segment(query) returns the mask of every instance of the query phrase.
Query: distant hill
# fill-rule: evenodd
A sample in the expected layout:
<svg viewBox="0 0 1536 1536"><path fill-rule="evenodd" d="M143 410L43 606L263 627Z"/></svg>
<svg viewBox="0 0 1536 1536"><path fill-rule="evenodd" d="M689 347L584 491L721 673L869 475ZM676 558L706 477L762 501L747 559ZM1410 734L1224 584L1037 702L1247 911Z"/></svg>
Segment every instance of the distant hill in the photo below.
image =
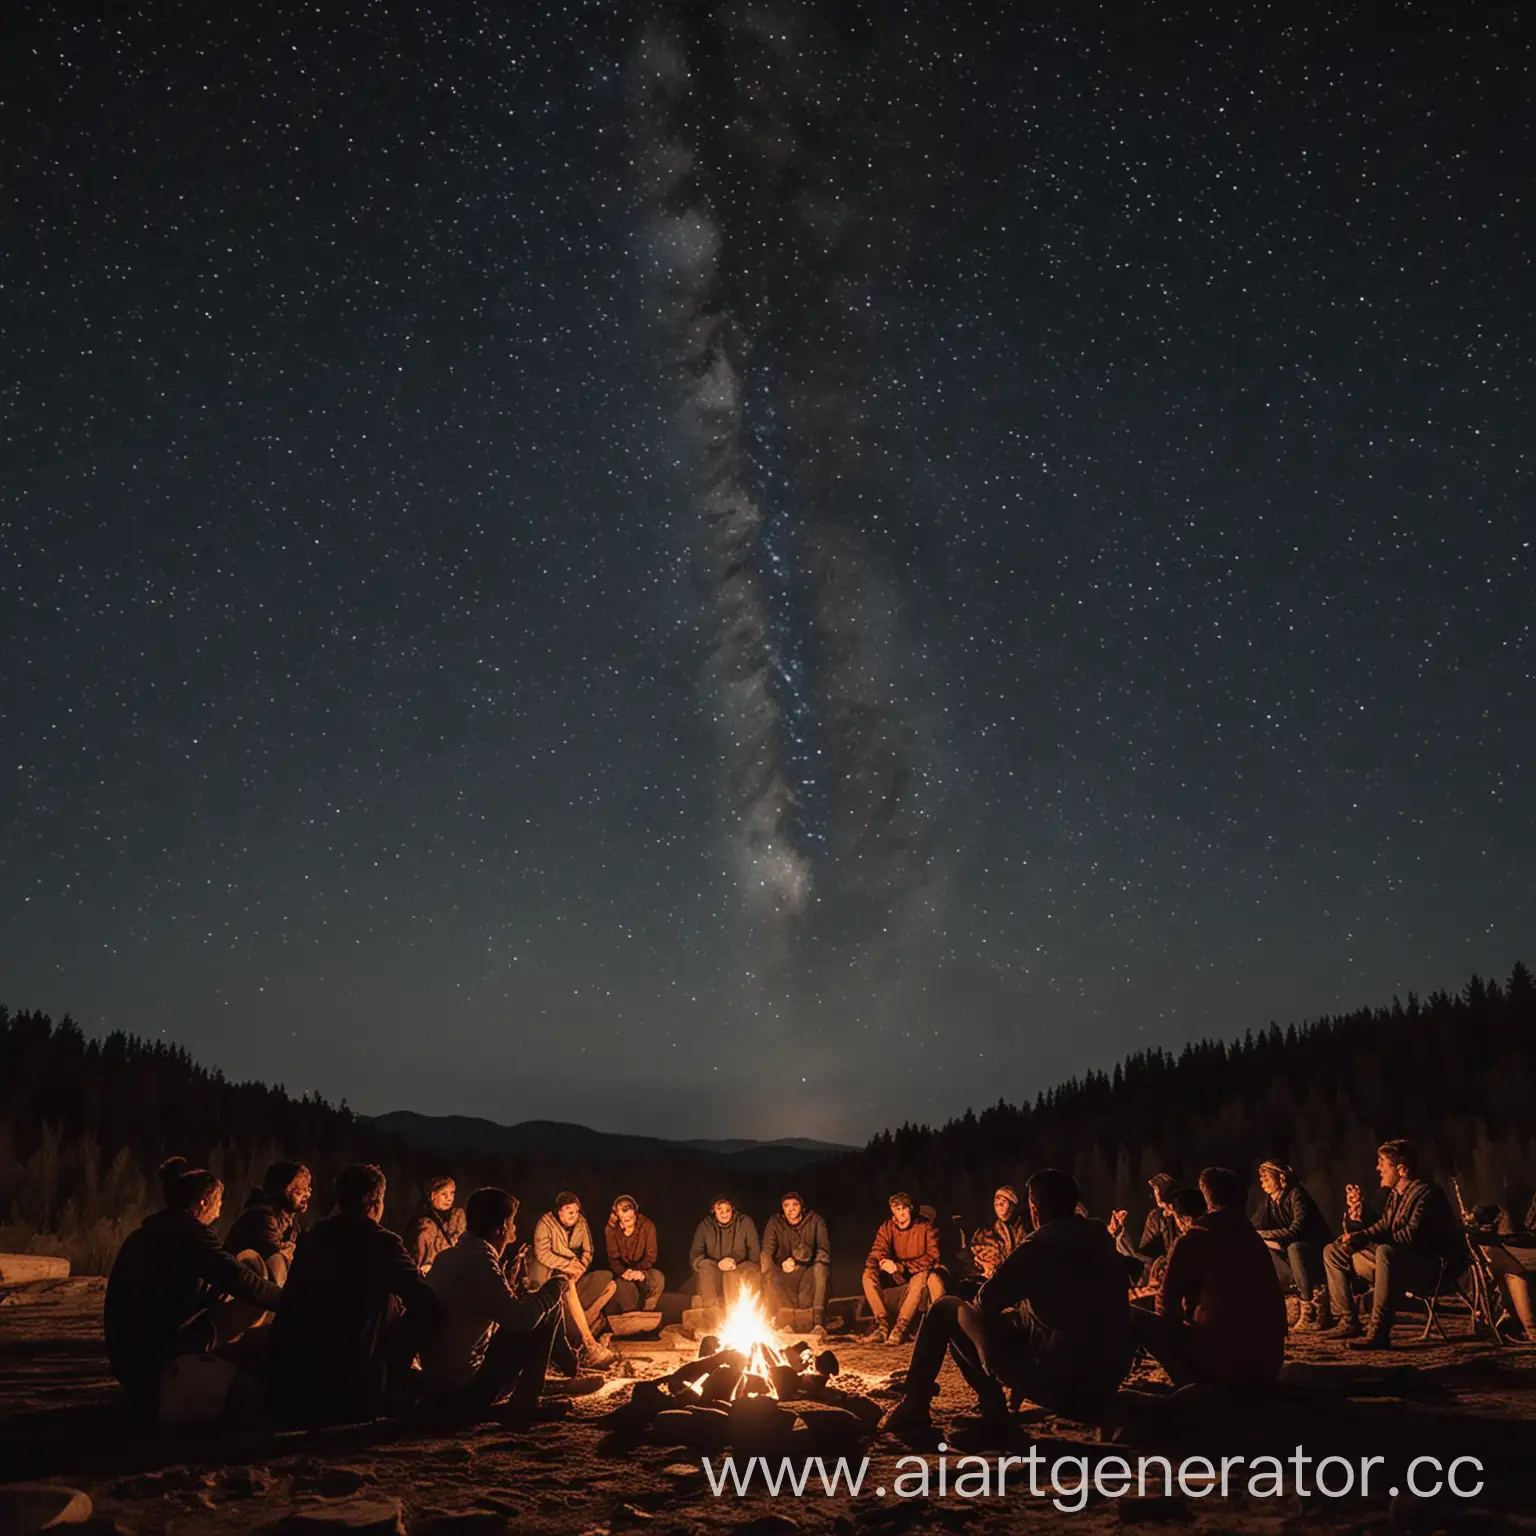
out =
<svg viewBox="0 0 1536 1536"><path fill-rule="evenodd" d="M663 1139L601 1132L578 1124L537 1120L505 1125L482 1118L452 1115L432 1116L401 1110L361 1119L380 1132L426 1150L447 1154L535 1155L595 1167L653 1159L658 1153L695 1154L701 1163L715 1163L734 1173L789 1173L856 1149L801 1137L762 1141L745 1139L669 1141Z"/></svg>

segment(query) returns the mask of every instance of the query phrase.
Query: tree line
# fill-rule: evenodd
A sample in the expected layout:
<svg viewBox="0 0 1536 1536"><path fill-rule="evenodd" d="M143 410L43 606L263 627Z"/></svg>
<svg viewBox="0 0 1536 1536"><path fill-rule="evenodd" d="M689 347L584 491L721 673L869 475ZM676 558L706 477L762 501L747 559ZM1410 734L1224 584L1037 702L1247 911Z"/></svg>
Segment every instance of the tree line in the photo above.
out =
<svg viewBox="0 0 1536 1536"><path fill-rule="evenodd" d="M1346 1182L1373 1185L1374 1148L1386 1136L1405 1135L1421 1144L1432 1177L1458 1177L1469 1203L1506 1203L1521 1213L1536 1182L1536 983L1523 963L1503 982L1475 977L1457 995L1441 992L1282 1029L1277 1024L1233 1042L1202 1040L1173 1053L1151 1049L1039 1093L1032 1103L999 1103L936 1127L907 1124L875 1136L863 1150L805 1168L793 1181L833 1228L836 1290L855 1290L862 1257L890 1192L901 1187L936 1211L949 1253L959 1246L955 1214L970 1228L987 1219L993 1189L1047 1165L1073 1171L1093 1212L1146 1209L1146 1179L1162 1170L1190 1183L1207 1163L1228 1165L1250 1176L1261 1158L1287 1160L1328 1211L1338 1214ZM0 1008L0 1249L64 1253L81 1273L104 1273L122 1239L157 1203L153 1171L162 1158L177 1152L214 1169L225 1180L230 1219L269 1161L298 1157L315 1169L322 1192L338 1168L352 1161L378 1162L390 1178L388 1223L403 1226L430 1175L451 1172L464 1189L499 1183L524 1199L524 1233L561 1187L580 1192L597 1236L615 1193L632 1192L658 1224L669 1281L681 1286L690 1233L722 1181L720 1160L685 1148L660 1150L644 1162L576 1167L537 1155L440 1155L384 1134L341 1104L260 1083L230 1081L174 1045L119 1033L90 1040L73 1020ZM775 1207L782 1178L733 1176L732 1194L759 1222Z"/></svg>

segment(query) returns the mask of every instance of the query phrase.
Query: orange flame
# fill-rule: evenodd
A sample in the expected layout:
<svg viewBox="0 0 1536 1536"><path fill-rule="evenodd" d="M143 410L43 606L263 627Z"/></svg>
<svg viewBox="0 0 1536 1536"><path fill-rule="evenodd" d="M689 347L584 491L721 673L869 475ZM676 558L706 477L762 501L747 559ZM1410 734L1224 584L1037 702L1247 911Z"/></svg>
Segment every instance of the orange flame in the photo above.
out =
<svg viewBox="0 0 1536 1536"><path fill-rule="evenodd" d="M744 1395L761 1395L778 1398L779 1394L773 1380L772 1367L788 1363L779 1348L777 1333L763 1316L754 1297L744 1296L738 1300L724 1320L719 1335L721 1349L739 1351L747 1360L746 1368L732 1395L732 1400Z"/></svg>

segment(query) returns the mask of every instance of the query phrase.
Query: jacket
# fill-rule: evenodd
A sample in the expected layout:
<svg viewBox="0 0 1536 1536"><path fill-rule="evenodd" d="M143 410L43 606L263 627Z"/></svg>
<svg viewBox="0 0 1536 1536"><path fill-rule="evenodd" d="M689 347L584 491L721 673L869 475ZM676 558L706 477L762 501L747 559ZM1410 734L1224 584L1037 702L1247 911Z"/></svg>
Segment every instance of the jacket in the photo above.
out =
<svg viewBox="0 0 1536 1536"><path fill-rule="evenodd" d="M654 1223L642 1213L637 1212L634 1231L626 1235L616 1216L611 1215L605 1227L605 1246L610 1269L616 1277L631 1269L649 1271L656 1268L658 1257L658 1238Z"/></svg>
<svg viewBox="0 0 1536 1536"><path fill-rule="evenodd" d="M940 1259L939 1235L936 1225L915 1214L906 1229L897 1228L893 1218L888 1218L878 1229L866 1260L865 1271L878 1271L882 1260L893 1259L907 1277L930 1270L938 1266Z"/></svg>
<svg viewBox="0 0 1536 1536"><path fill-rule="evenodd" d="M1128 1232L1123 1229L1116 1243L1118 1251L1126 1257L1136 1259L1148 1265L1170 1253L1178 1235L1174 1217L1160 1207L1154 1206L1145 1219L1140 1243L1134 1246L1130 1241Z"/></svg>
<svg viewBox="0 0 1536 1536"><path fill-rule="evenodd" d="M1276 1199L1266 1197L1253 1223L1261 1239L1279 1244L1282 1248L1294 1243L1308 1243L1324 1246L1333 1241L1335 1234L1317 1204L1303 1186L1292 1184Z"/></svg>
<svg viewBox="0 0 1536 1536"><path fill-rule="evenodd" d="M396 1338L412 1338L425 1349L446 1322L445 1306L427 1283L397 1235L360 1213L340 1212L320 1222L300 1237L272 1330L270 1379L273 1402L283 1412L312 1423L356 1422L376 1416L382 1407L386 1361L383 1345L386 1331L407 1330Z"/></svg>
<svg viewBox="0 0 1536 1536"><path fill-rule="evenodd" d="M446 1311L446 1323L421 1354L425 1390L432 1396L469 1386L483 1361L493 1330L505 1328L517 1332L533 1332L562 1302L559 1282L550 1281L534 1293L518 1294L505 1278L496 1253L484 1240L468 1232L434 1262L427 1283Z"/></svg>
<svg viewBox="0 0 1536 1536"><path fill-rule="evenodd" d="M1435 1258L1456 1258L1465 1254L1465 1237L1459 1221L1441 1187L1427 1180L1416 1179L1389 1192L1380 1218L1361 1229L1361 1235L1369 1242L1404 1247Z"/></svg>
<svg viewBox="0 0 1536 1536"><path fill-rule="evenodd" d="M112 1267L104 1298L103 1327L112 1374L131 1391L154 1390L162 1368L175 1353L181 1329L221 1296L230 1296L271 1311L278 1307L284 1291L242 1264L220 1244L212 1229L188 1212L165 1209L153 1214L123 1242Z"/></svg>
<svg viewBox="0 0 1536 1536"><path fill-rule="evenodd" d="M699 1223L694 1234L690 1251L691 1269L696 1272L707 1262L717 1263L724 1258L731 1258L738 1267L760 1265L761 1251L758 1230L750 1217L738 1211L729 1225L722 1227L711 1214Z"/></svg>
<svg viewBox="0 0 1536 1536"><path fill-rule="evenodd" d="M1024 1325L1039 1350L1030 1352L1055 1400L1096 1411L1129 1372L1133 1353L1126 1267L1104 1225L1075 1214L1041 1226L1015 1247L980 1291L977 1298L990 1348L996 1341L999 1369L1007 1376L1009 1329ZM1017 1307L1020 1323L1012 1323L1007 1314Z"/></svg>
<svg viewBox="0 0 1536 1536"><path fill-rule="evenodd" d="M406 1246L418 1268L426 1271L440 1254L453 1245L465 1230L465 1211L457 1206L445 1214L429 1204L425 1204L408 1225L405 1234Z"/></svg>
<svg viewBox="0 0 1536 1536"><path fill-rule="evenodd" d="M525 1284L536 1290L557 1273L566 1273L573 1284L592 1267L595 1255L590 1227L584 1214L579 1214L574 1227L566 1229L554 1211L546 1211L534 1226L530 1251L525 1268Z"/></svg>
<svg viewBox="0 0 1536 1536"><path fill-rule="evenodd" d="M803 1210L799 1224L791 1225L781 1211L774 1214L767 1222L762 1235L761 1260L764 1269L777 1268L786 1259L793 1259L798 1266L831 1265L828 1228L824 1220L815 1210Z"/></svg>
<svg viewBox="0 0 1536 1536"><path fill-rule="evenodd" d="M1021 1215L1016 1214L1008 1220L997 1219L975 1230L970 1240L969 1253L974 1266L979 1273L994 1273L1001 1264L1029 1235L1028 1225Z"/></svg>
<svg viewBox="0 0 1536 1536"><path fill-rule="evenodd" d="M253 1250L264 1260L269 1259L296 1241L299 1229L297 1216L276 1206L264 1192L255 1189L248 1197L245 1207L231 1225L222 1244L231 1255Z"/></svg>
<svg viewBox="0 0 1536 1536"><path fill-rule="evenodd" d="M1285 1301L1268 1248L1240 1209L1228 1208L1206 1212L1186 1231L1173 1248L1155 1304L1158 1314L1193 1326L1193 1354L1200 1376L1207 1380L1236 1384L1274 1381L1284 1361L1287 1324Z"/></svg>

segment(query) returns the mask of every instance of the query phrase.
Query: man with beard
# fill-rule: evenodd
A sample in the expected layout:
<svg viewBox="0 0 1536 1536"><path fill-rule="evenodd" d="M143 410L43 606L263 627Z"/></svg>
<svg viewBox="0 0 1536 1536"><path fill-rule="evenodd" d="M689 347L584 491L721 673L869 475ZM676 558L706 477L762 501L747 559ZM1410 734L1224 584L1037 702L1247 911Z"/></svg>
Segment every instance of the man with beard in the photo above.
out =
<svg viewBox="0 0 1536 1536"><path fill-rule="evenodd" d="M268 1166L260 1186L249 1193L245 1206L226 1234L223 1247L233 1255L255 1254L264 1264L269 1277L277 1284L283 1284L293 1257L299 1232L299 1219L309 1207L312 1194L312 1173L303 1163L281 1160Z"/></svg>
<svg viewBox="0 0 1536 1536"><path fill-rule="evenodd" d="M806 1209L798 1192L788 1192L782 1197L780 1211L770 1218L764 1229L761 1251L761 1264L770 1304L775 1311L810 1311L812 1331L819 1337L825 1334L825 1310L830 1268L830 1245L826 1222L816 1211Z"/></svg>

